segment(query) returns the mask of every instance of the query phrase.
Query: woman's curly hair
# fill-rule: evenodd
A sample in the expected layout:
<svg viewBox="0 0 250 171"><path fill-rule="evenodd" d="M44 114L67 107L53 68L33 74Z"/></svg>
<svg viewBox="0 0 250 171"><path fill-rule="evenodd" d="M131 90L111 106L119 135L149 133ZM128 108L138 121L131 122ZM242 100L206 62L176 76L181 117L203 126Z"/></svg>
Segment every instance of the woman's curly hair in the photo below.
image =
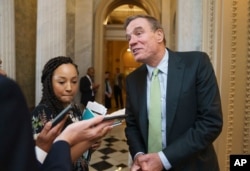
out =
<svg viewBox="0 0 250 171"><path fill-rule="evenodd" d="M58 56L51 59L46 63L43 69L42 74L41 80L42 84L42 98L40 102L40 104L46 104L52 112L54 114L58 114L62 109L63 111L64 107L61 102L57 99L53 90L52 81L52 76L54 72L57 68L63 64L69 64L69 63L74 65L77 71L77 75L78 73L79 75L78 66L72 62L74 61L69 57L62 56Z"/></svg>

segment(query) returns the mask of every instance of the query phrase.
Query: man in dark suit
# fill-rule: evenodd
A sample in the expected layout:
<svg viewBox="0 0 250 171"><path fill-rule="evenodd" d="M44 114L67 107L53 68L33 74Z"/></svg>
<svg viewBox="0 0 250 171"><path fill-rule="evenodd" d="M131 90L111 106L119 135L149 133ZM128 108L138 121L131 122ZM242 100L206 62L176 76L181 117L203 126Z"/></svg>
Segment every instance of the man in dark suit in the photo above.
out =
<svg viewBox="0 0 250 171"><path fill-rule="evenodd" d="M0 131L1 138L0 145L0 166L1 170L16 171L16 170L23 171L33 171L38 170L38 163L36 159L35 152L35 145L32 133L30 113L27 106L26 101L19 87L15 82L8 78L4 76L0 75L0 110L1 108ZM41 164L41 170L49 170L53 168L60 170L60 168L55 167L60 165L62 170L69 170L71 166L70 149L69 144L65 142L61 141L53 145L52 146L51 151L48 155L42 166ZM52 159L56 156L57 160ZM64 155L57 155L62 154Z"/></svg>
<svg viewBox="0 0 250 171"><path fill-rule="evenodd" d="M122 92L123 86L123 75L124 74L120 73L120 68L116 68L116 71L114 83L114 93L116 108L122 108L120 109L124 108Z"/></svg>
<svg viewBox="0 0 250 171"><path fill-rule="evenodd" d="M207 54L202 52L174 52L165 48L165 39L164 32L161 25L155 18L150 16L139 15L130 17L125 21L126 36L132 53L136 61L145 63L127 76L126 83L127 96L126 101L126 111L127 115L125 132L131 155L133 159L132 171L139 170L150 170L159 171L163 170L184 171L219 171L217 157L212 143L219 135L222 129L223 123L220 96L216 78L212 65ZM150 101L151 97L150 90L153 72L156 67L159 71L157 77L159 80L160 97L159 98L160 127L159 131L155 131L155 136L150 139L149 131L154 123L149 118L157 113L150 113L152 107ZM160 140L158 150L151 151L151 145L148 144L151 139L156 143ZM158 132L160 136L156 136Z"/></svg>
<svg viewBox="0 0 250 171"><path fill-rule="evenodd" d="M109 109L110 109L112 105L111 105L112 89L110 83L110 78L109 80L110 75L110 72L106 71L105 74L105 81L104 79L105 86L104 97L105 95L104 99L104 103L106 108Z"/></svg>
<svg viewBox="0 0 250 171"><path fill-rule="evenodd" d="M99 85L100 84L96 84L95 85L94 80L95 71L93 67L89 67L85 76L81 77L80 82L79 88L81 93L81 104L83 104L85 108L88 102L89 101L93 101L95 100L95 96L97 89L98 91Z"/></svg>
<svg viewBox="0 0 250 171"><path fill-rule="evenodd" d="M38 170L47 171L70 171L72 163L71 157L70 148L76 145L85 145L90 146L105 135L112 127L112 122L102 122L103 118L102 115L86 121L82 121L69 125L56 139L49 149L50 149L43 163L39 163L35 154L35 144L33 137L31 123L31 116L27 106L26 101L22 93L20 88L16 83L16 82L0 74L0 107L1 111L0 128L0 134L1 138L0 145L0 170L13 171L34 171ZM54 134L57 132L56 127L49 130L42 130L46 134L39 138L46 142L46 138L50 138L49 134ZM47 122L46 127L47 128L51 127L51 122ZM41 145L43 143L37 143Z"/></svg>

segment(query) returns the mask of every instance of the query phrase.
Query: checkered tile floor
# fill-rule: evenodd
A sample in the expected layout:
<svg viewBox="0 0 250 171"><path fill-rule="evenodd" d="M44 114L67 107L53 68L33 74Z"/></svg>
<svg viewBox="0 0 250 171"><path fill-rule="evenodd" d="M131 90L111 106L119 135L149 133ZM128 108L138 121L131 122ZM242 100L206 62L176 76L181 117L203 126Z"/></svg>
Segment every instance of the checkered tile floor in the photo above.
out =
<svg viewBox="0 0 250 171"><path fill-rule="evenodd" d="M117 126L112 129L110 133L109 133L103 138L102 142L101 147L98 148L92 155L90 162L89 170L92 171L128 171L129 169L128 164L129 166L129 156L128 147L126 143L125 133L124 135L125 122L121 125Z"/></svg>

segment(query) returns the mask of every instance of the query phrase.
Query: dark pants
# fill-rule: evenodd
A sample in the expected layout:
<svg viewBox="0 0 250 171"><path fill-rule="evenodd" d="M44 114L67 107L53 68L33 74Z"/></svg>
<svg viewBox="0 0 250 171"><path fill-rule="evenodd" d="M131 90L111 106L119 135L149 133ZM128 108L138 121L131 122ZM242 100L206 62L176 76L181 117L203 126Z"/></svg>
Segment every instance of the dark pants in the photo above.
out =
<svg viewBox="0 0 250 171"><path fill-rule="evenodd" d="M122 90L119 86L115 85L114 88L114 94L116 106L116 108L120 108L118 107L123 108L124 107L123 102L122 94Z"/></svg>
<svg viewBox="0 0 250 171"><path fill-rule="evenodd" d="M111 107L111 98L109 98L106 94L105 96L105 107L108 109L112 108Z"/></svg>

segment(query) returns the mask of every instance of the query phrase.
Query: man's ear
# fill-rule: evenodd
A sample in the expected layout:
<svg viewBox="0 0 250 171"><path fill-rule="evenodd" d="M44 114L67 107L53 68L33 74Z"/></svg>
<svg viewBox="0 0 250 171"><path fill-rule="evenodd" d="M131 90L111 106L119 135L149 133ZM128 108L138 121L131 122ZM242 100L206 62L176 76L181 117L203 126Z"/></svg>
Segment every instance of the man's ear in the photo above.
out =
<svg viewBox="0 0 250 171"><path fill-rule="evenodd" d="M163 30L162 29L158 29L156 32L156 37L158 42L163 42L164 36Z"/></svg>

